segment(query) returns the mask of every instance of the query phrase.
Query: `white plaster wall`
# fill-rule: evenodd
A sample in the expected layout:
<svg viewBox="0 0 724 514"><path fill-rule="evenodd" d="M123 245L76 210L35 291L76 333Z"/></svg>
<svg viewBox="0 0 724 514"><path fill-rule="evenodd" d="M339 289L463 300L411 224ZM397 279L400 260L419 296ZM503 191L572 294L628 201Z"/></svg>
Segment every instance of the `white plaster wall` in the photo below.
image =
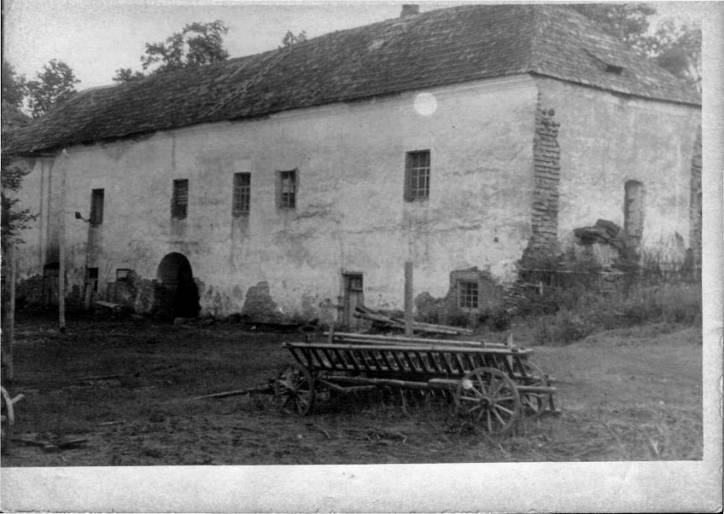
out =
<svg viewBox="0 0 724 514"><path fill-rule="evenodd" d="M403 292L403 262L411 258L415 264L415 294L426 291L435 296L446 295L451 270L477 266L507 280L529 239L532 186L532 146L537 89L531 77L519 76L426 91L435 96L436 111L422 114L414 108L416 93L287 112L259 120L202 125L113 143L74 146L55 158L51 174L55 179L65 173L66 186L65 213L69 280L82 281L84 265L98 266L101 284L115 279L116 268L132 268L143 278L155 278L159 261L170 251L182 252L190 261L195 276L203 282L201 308L221 315L240 311L248 288L268 280L272 298L288 316L301 310L303 304L317 305L322 298L340 295L342 270L364 272L365 302L372 307L401 308ZM422 204L403 201L405 152L430 148L432 171L430 199ZM72 217L75 210L88 217L92 188L105 188L104 224L95 233L97 251L86 253L90 228ZM251 171L251 211L247 220L231 220L232 174ZM278 210L275 201L276 170L298 168L297 208L290 212ZM26 275L41 270L41 233L52 234L60 218L57 201L48 226L28 232L24 253L37 256L24 262ZM172 222L170 214L172 179L189 179L188 219ZM21 193L29 204L40 204L39 163Z"/></svg>
<svg viewBox="0 0 724 514"><path fill-rule="evenodd" d="M627 98L592 88L585 88L551 79L538 78L542 107L555 109L555 118L560 124L559 135L561 176L560 187L559 238L570 243L573 228L594 224L598 218L611 220L623 227L624 184L628 180L639 180L645 187L645 215L642 245L646 251L660 253L665 260L683 260L683 250L689 246L689 214L691 167L695 138L701 115L700 109L691 106L634 98Z"/></svg>

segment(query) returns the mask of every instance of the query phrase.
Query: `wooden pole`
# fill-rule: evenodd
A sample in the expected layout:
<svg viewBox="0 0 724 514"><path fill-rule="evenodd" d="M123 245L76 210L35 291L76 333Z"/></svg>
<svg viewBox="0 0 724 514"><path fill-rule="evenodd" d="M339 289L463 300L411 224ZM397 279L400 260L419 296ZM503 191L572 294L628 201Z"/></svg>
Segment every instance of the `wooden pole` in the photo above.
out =
<svg viewBox="0 0 724 514"><path fill-rule="evenodd" d="M59 332L65 333L66 324L65 313L65 218L66 180L65 165L61 170L61 197L59 241L59 265L58 288L59 325Z"/></svg>
<svg viewBox="0 0 724 514"><path fill-rule="evenodd" d="M405 324L405 335L409 337L413 335L413 263L410 261L405 261L405 277L404 302L405 314L404 318Z"/></svg>

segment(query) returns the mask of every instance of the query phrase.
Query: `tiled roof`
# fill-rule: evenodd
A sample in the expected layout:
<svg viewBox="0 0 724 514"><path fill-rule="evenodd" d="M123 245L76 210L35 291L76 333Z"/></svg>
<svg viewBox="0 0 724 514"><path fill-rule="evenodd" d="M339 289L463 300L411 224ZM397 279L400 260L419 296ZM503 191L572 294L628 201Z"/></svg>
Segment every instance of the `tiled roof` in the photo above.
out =
<svg viewBox="0 0 724 514"><path fill-rule="evenodd" d="M565 7L546 5L516 5L506 4L448 8L332 33L283 49L159 75L138 82L85 90L14 136L12 151L25 154L63 147L210 122L257 117L281 111L507 75L533 73L640 97L697 105L701 104L698 95L666 71L628 51L622 44L599 31L589 19ZM623 72L606 71L606 65L622 66Z"/></svg>

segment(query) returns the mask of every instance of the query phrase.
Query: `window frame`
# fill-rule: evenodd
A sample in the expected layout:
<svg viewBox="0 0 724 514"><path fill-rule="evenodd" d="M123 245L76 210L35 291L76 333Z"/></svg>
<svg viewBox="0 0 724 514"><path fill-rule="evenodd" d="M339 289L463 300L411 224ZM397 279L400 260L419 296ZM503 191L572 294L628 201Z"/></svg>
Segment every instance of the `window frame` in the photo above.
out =
<svg viewBox="0 0 724 514"><path fill-rule="evenodd" d="M404 197L407 202L423 202L429 200L430 192L431 168L431 153L430 149L421 149L423 150L407 151L405 159L405 184Z"/></svg>
<svg viewBox="0 0 724 514"><path fill-rule="evenodd" d="M294 210L297 206L297 195L299 186L298 175L298 169L295 168L290 170L282 170L278 171L278 182L277 205L280 210ZM291 191L285 191L285 180L287 177L291 177Z"/></svg>
<svg viewBox="0 0 724 514"><path fill-rule="evenodd" d="M91 201L89 217L89 224L94 227L102 225L104 220L104 200L105 194L103 188L91 189Z"/></svg>
<svg viewBox="0 0 724 514"><path fill-rule="evenodd" d="M172 188L171 211L171 218L177 220L185 220L188 216L189 192L189 179L173 179Z"/></svg>
<svg viewBox="0 0 724 514"><path fill-rule="evenodd" d="M250 212L251 194L251 172L237 172L233 174L232 205L232 217L237 218L248 216Z"/></svg>
<svg viewBox="0 0 724 514"><path fill-rule="evenodd" d="M459 309L469 311L477 310L480 306L480 288L477 280L463 279L457 279L457 304Z"/></svg>

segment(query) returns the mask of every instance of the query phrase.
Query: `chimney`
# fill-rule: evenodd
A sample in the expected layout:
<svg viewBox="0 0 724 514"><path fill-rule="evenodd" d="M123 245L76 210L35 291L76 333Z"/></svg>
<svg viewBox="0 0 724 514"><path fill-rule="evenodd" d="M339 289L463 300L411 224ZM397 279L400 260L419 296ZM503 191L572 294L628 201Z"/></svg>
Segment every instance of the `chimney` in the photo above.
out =
<svg viewBox="0 0 724 514"><path fill-rule="evenodd" d="M400 16L400 18L402 18L419 14L419 5L417 4L403 4L402 9Z"/></svg>

